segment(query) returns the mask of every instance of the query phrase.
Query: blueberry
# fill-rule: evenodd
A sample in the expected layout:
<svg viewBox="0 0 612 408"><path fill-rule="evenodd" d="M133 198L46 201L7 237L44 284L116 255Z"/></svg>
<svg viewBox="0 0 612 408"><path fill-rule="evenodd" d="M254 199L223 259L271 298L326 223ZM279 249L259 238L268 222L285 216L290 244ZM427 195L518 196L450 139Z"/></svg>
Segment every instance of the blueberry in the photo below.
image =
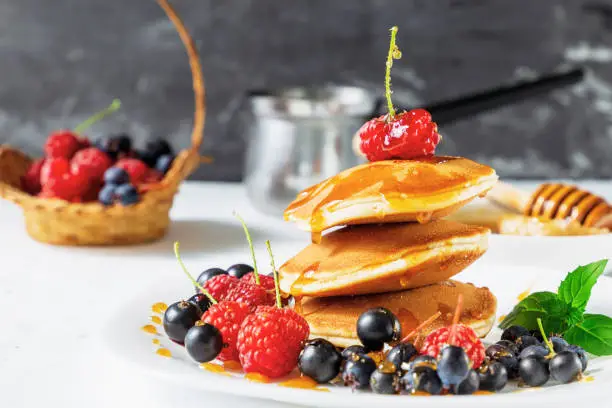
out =
<svg viewBox="0 0 612 408"><path fill-rule="evenodd" d="M228 274L235 277L239 279L243 277L245 275L249 273L254 271L253 267L249 265L243 264L237 264L230 266L227 270Z"/></svg>
<svg viewBox="0 0 612 408"><path fill-rule="evenodd" d="M369 352L368 351L364 346L360 345L353 345L344 349L341 354L343 358L347 360L353 355L365 355Z"/></svg>
<svg viewBox="0 0 612 408"><path fill-rule="evenodd" d="M428 393L432 395L437 395L441 394L443 387L442 383L436 371L429 366L422 365L420 366L416 366L411 370L409 371L401 378L400 383L407 392L413 393L420 391Z"/></svg>
<svg viewBox="0 0 612 408"><path fill-rule="evenodd" d="M163 326L166 333L170 339L178 343L183 344L188 330L193 327L200 318L200 309L194 304L187 301L181 301L173 304L168 307L164 314L163 321Z"/></svg>
<svg viewBox="0 0 612 408"><path fill-rule="evenodd" d="M200 315L207 311L210 307L211 306L211 302L209 298L205 295L201 293L197 293L188 299L188 301L194 303L200 310Z"/></svg>
<svg viewBox="0 0 612 408"><path fill-rule="evenodd" d="M376 364L370 356L353 354L349 358L344 365L342 372L342 377L344 384L359 389L365 389L369 387L370 383L370 378L372 374L376 369Z"/></svg>
<svg viewBox="0 0 612 408"><path fill-rule="evenodd" d="M117 186L110 184L103 186L98 195L98 200L103 204L107 206L115 204L114 203Z"/></svg>
<svg viewBox="0 0 612 408"><path fill-rule="evenodd" d="M125 170L117 167L111 167L105 171L104 176L104 182L107 184L112 184L117 186L129 183L130 180L129 175Z"/></svg>
<svg viewBox="0 0 612 408"><path fill-rule="evenodd" d="M128 135L123 134L119 135L102 137L94 142L95 147L109 155L113 159L117 159L119 153L127 153L131 150L132 144L131 138Z"/></svg>
<svg viewBox="0 0 612 408"><path fill-rule="evenodd" d="M223 275L228 273L224 270L220 268L209 268L201 273L198 277L197 280L198 284L202 286L204 285L204 283L213 277L219 275ZM199 289L195 287L196 293L199 293Z"/></svg>
<svg viewBox="0 0 612 408"><path fill-rule="evenodd" d="M523 382L528 385L534 387L543 385L549 380L550 374L548 362L545 357L538 355L533 355L521 360L519 364L519 375Z"/></svg>
<svg viewBox="0 0 612 408"><path fill-rule="evenodd" d="M403 364L402 369L410 370L416 367L421 366L427 366L433 368L434 370L437 369L437 360L429 355L419 355L412 360L409 364Z"/></svg>
<svg viewBox="0 0 612 408"><path fill-rule="evenodd" d="M558 352L549 362L549 368L551 376L556 380L562 383L567 383L576 379L582 373L582 363L579 357L576 353L569 350Z"/></svg>
<svg viewBox="0 0 612 408"><path fill-rule="evenodd" d="M175 156L168 154L167 155L163 155L158 158L156 162L155 169L161 173L166 174L171 167L172 164Z"/></svg>
<svg viewBox="0 0 612 408"><path fill-rule="evenodd" d="M379 394L397 394L400 390L400 373L393 364L387 362L387 364L383 364L373 372L370 378L370 386L373 392Z"/></svg>
<svg viewBox="0 0 612 408"><path fill-rule="evenodd" d="M298 363L299 370L304 375L313 379L318 383L327 383L336 377L340 371L342 361L342 357L340 353L333 344L326 340L322 339L315 339L306 343L299 356Z"/></svg>
<svg viewBox="0 0 612 408"><path fill-rule="evenodd" d="M508 381L508 375L505 366L498 362L489 362L488 364L481 366L478 370L480 381L480 389L485 391L496 392L502 390L506 385Z"/></svg>
<svg viewBox="0 0 612 408"><path fill-rule="evenodd" d="M558 353L565 350L569 347L569 343L560 337L558 337L554 336L549 338L549 340L553 345L554 350L557 354Z"/></svg>
<svg viewBox="0 0 612 408"><path fill-rule="evenodd" d="M530 346L540 345L541 343L536 337L529 335L525 335L520 337L520 338L516 340L516 344L518 347L518 351L521 352L526 348Z"/></svg>
<svg viewBox="0 0 612 408"><path fill-rule="evenodd" d="M471 395L479 389L480 383L480 379L478 373L474 370L470 370L466 378L457 385L451 387L450 389L453 394L458 395Z"/></svg>
<svg viewBox="0 0 612 408"><path fill-rule="evenodd" d="M514 326L509 327L503 331L501 338L503 340L507 340L511 342L515 342L516 340L522 336L532 334L527 329L521 326L516 325Z"/></svg>
<svg viewBox="0 0 612 408"><path fill-rule="evenodd" d="M588 358L587 354L584 349L578 346L574 345L570 345L567 349L577 354L581 361L582 367L582 372L585 372L587 368L588 364Z"/></svg>
<svg viewBox="0 0 612 408"><path fill-rule="evenodd" d="M393 342L398 340L401 333L401 327L399 321L395 315L387 309L379 307L379 308L370 309L361 314L357 322L357 335L364 346L373 351L379 351L383 349L385 343Z"/></svg>
<svg viewBox="0 0 612 408"><path fill-rule="evenodd" d="M541 345L535 345L533 346L529 346L522 350L519 356L519 359L523 359L528 357L537 355L543 357L544 357L548 356L549 352L549 351L545 346Z"/></svg>
<svg viewBox="0 0 612 408"><path fill-rule="evenodd" d="M193 360L202 363L210 361L216 358L223 348L223 342L221 333L217 328L209 324L201 324L199 323L189 329L186 334L184 340L186 350Z"/></svg>
<svg viewBox="0 0 612 408"><path fill-rule="evenodd" d="M121 202L121 204L125 206L134 204L138 202L140 197L137 189L133 185L129 184L124 184L116 187L115 193L118 198Z"/></svg>
<svg viewBox="0 0 612 408"><path fill-rule="evenodd" d="M470 361L465 351L462 347L450 345L445 345L440 351L437 361L437 369L438 375L445 386L451 386L456 385L463 381L469 373L470 367Z"/></svg>
<svg viewBox="0 0 612 408"><path fill-rule="evenodd" d="M418 355L418 351L416 350L415 346L409 343L400 343L392 348L388 353L386 357L386 360L395 365L398 370L401 369L403 363L409 363L414 356Z"/></svg>

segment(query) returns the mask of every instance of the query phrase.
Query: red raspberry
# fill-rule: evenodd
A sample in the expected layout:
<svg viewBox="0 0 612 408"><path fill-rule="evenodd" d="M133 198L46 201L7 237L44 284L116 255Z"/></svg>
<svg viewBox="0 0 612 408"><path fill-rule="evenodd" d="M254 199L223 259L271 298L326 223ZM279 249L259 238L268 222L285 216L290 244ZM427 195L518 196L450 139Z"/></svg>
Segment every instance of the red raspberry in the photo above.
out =
<svg viewBox="0 0 612 408"><path fill-rule="evenodd" d="M48 178L46 183L43 185L42 190L39 196L45 198L56 198L74 202L82 202L82 198L89 186L89 179L79 174L65 173L59 176Z"/></svg>
<svg viewBox="0 0 612 408"><path fill-rule="evenodd" d="M61 130L52 133L48 138L44 146L45 155L50 158L62 158L69 159L81 148L81 141L72 131L66 130Z"/></svg>
<svg viewBox="0 0 612 408"><path fill-rule="evenodd" d="M223 341L223 349L217 358L221 361L239 361L239 356L236 344L237 337L242 323L250 312L250 308L246 305L241 303L228 301L223 301L213 305L202 315L201 320L216 327L221 333Z"/></svg>
<svg viewBox="0 0 612 408"><path fill-rule="evenodd" d="M275 289L275 285L274 278L270 276L260 274L259 277L260 281L260 285L265 289L269 291ZM256 284L255 276L253 272L249 272L242 277L241 281L249 283L253 285L257 285Z"/></svg>
<svg viewBox="0 0 612 408"><path fill-rule="evenodd" d="M119 159L115 165L115 167L118 167L124 170L129 174L131 183L134 185L142 184L150 173L149 167L142 161L137 159L129 158Z"/></svg>
<svg viewBox="0 0 612 408"><path fill-rule="evenodd" d="M387 115L372 119L364 124L357 133L360 139L360 149L369 161L376 161L394 159L411 159L416 157L434 155L436 146L440 141L440 136L437 131L437 125L432 120L430 113L423 109L416 109L400 113L389 120Z"/></svg>
<svg viewBox="0 0 612 408"><path fill-rule="evenodd" d="M270 305L274 305L275 298L270 296L268 292L261 286L251 284L240 280L229 289L225 297L225 300L234 301L246 304L254 311L257 306Z"/></svg>
<svg viewBox="0 0 612 408"><path fill-rule="evenodd" d="M239 282L238 278L225 274L215 276L205 282L202 286L210 293L212 297L218 301L225 300L229 290L235 286Z"/></svg>
<svg viewBox="0 0 612 408"><path fill-rule="evenodd" d="M38 194L41 190L41 174L42 168L45 162L45 159L38 159L32 163L28 170L22 177L22 186L23 190L30 194L34 195Z"/></svg>
<svg viewBox="0 0 612 408"><path fill-rule="evenodd" d="M299 354L309 335L309 326L303 317L290 309L282 309L271 306L260 306L244 320L238 334L237 345L239 356L243 369L246 373L253 372L261 374L271 378L277 378L289 374L297 365Z"/></svg>
<svg viewBox="0 0 612 408"><path fill-rule="evenodd" d="M98 182L102 180L106 170L112 166L112 160L107 154L96 148L91 147L79 151L75 154L71 162L71 169L73 173L82 173L87 176L90 180Z"/></svg>
<svg viewBox="0 0 612 408"><path fill-rule="evenodd" d="M40 175L40 183L43 187L47 184L49 179L59 178L66 174L70 172L70 163L68 159L64 158L48 158L44 163L41 168Z"/></svg>
<svg viewBox="0 0 612 408"><path fill-rule="evenodd" d="M461 324L457 324L454 345L462 347L466 352L472 363L472 367L475 369L481 366L485 358L485 350L484 346L472 328ZM436 330L427 336L420 351L421 354L426 354L437 359L440 349L446 344L448 344L449 336L451 332L452 326L448 326Z"/></svg>

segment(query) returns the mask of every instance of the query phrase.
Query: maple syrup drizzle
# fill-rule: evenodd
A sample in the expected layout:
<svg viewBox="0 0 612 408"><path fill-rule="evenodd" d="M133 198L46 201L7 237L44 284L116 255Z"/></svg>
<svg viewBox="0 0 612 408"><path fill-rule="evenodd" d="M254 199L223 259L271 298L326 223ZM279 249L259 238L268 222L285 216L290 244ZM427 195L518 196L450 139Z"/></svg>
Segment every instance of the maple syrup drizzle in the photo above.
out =
<svg viewBox="0 0 612 408"><path fill-rule="evenodd" d="M484 390L478 390L474 392L473 395L490 395L494 394L493 392Z"/></svg>
<svg viewBox="0 0 612 408"><path fill-rule="evenodd" d="M153 304L151 308L152 312L160 314L162 314L167 310L168 306L166 303L162 302L158 302L154 304Z"/></svg>
<svg viewBox="0 0 612 408"><path fill-rule="evenodd" d="M595 380L593 376L586 376L580 381L585 382L593 382Z"/></svg>
<svg viewBox="0 0 612 408"><path fill-rule="evenodd" d="M517 298L519 302L523 300L528 297L531 292L531 288L530 288L526 290L525 291L520 293L517 297Z"/></svg>
<svg viewBox="0 0 612 408"><path fill-rule="evenodd" d="M153 315L154 316L150 316L150 320L155 324L159 324L158 325L162 324L162 320L159 316Z"/></svg>
<svg viewBox="0 0 612 408"><path fill-rule="evenodd" d="M306 389L317 391L329 392L330 390L324 387L320 387L318 383L312 379L308 377L304 376L299 376L301 377L292 378L281 382L277 384L278 386L291 388Z"/></svg>
<svg viewBox="0 0 612 408"><path fill-rule="evenodd" d="M508 316L504 314L502 315L500 315L498 319L498 322L502 323L501 322Z"/></svg>
<svg viewBox="0 0 612 408"><path fill-rule="evenodd" d="M155 335L159 334L156 327L150 324L147 324L140 329L144 331L147 333L151 334L155 334Z"/></svg>
<svg viewBox="0 0 612 408"><path fill-rule="evenodd" d="M200 367L210 372L226 376L230 376L230 374L226 372L225 366L213 363L202 363L201 362Z"/></svg>
<svg viewBox="0 0 612 408"><path fill-rule="evenodd" d="M156 338L154 338L153 340L152 338L152 343L155 345L160 345L160 340Z"/></svg>
<svg viewBox="0 0 612 408"><path fill-rule="evenodd" d="M253 382L264 383L270 383L271 379L268 377L259 373L248 373L243 377L246 379Z"/></svg>
<svg viewBox="0 0 612 408"><path fill-rule="evenodd" d="M166 348L162 347L160 347L156 350L156 354L166 358L168 358L172 357L171 351Z"/></svg>

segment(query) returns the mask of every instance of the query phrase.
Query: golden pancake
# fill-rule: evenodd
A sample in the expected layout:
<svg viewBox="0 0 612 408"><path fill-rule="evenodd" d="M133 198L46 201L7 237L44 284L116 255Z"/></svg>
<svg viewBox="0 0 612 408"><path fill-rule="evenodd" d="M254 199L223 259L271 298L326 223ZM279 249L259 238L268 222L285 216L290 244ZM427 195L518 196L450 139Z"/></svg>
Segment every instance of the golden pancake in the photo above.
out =
<svg viewBox="0 0 612 408"><path fill-rule="evenodd" d="M438 328L451 325L459 294L463 294L463 307L459 322L473 328L479 337L485 337L495 322L497 300L488 288L478 288L471 284L448 280L424 287L398 292L373 295L365 295L350 297L322 298L304 298L296 308L308 322L312 338L323 337L341 348L360 343L356 331L356 323L360 315L370 308L381 307L387 308L397 316L402 326L402 338L408 334L427 319L440 310L441 316L422 332L425 335Z"/></svg>
<svg viewBox="0 0 612 408"><path fill-rule="evenodd" d="M348 169L299 193L295 201L290 204L284 213L285 220L295 222L300 229L317 233L332 227L342 225L416 221L425 222L443 217L450 214L477 196L483 196L496 182L498 178L493 169L465 158L444 156L434 156L413 160L391 160L368 163Z"/></svg>
<svg viewBox="0 0 612 408"><path fill-rule="evenodd" d="M486 251L490 232L487 228L467 225L445 220L437 220L426 224L406 223L348 226L325 235L319 244L311 244L285 263L279 270L281 290L294 296L306 296L321 297L398 291L427 285L447 279L460 272L481 256Z"/></svg>

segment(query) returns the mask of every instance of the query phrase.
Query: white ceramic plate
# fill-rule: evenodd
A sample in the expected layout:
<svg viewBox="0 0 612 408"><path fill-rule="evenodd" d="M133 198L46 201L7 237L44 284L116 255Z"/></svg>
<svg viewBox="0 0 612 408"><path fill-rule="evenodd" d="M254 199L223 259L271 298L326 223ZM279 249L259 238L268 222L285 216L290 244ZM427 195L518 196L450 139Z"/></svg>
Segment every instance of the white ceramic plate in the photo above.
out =
<svg viewBox="0 0 612 408"><path fill-rule="evenodd" d="M189 358L184 349L172 343L164 336L157 336L163 345L172 352L173 358L164 358L155 354L156 347L152 342L153 336L142 331L141 327L149 322L152 304L159 301L171 303L183 297L190 296L193 290L188 282L177 269L173 276L126 304L104 329L104 337L111 350L119 360L140 371L140 376L152 375L165 380L177 387L177 394L182 389L199 389L204 399L207 392L218 392L303 405L323 407L371 408L376 406L395 407L506 407L520 407L527 403L540 406L566 405L570 402L600 406L609 394L609 388L612 383L612 358L598 358L590 361L587 373L591 380L567 385L559 385L488 395L441 397L385 396L361 392L351 392L349 388L329 386L330 392L320 392L252 382L238 376L230 377L203 370ZM558 284L573 265L569 265L565 270L549 270L531 267L507 266L485 262L479 262L458 275L457 279L489 287L499 299L498 316L509 312L517 300L517 296L527 290L555 290ZM612 302L608 299L612 289L612 279L603 277L595 288L588 308L590 312L612 315ZM211 258L211 266L217 262L222 265L234 263L236 259L228 254L217 254ZM288 247L277 251L278 260L283 260L288 255L295 252L295 248ZM488 338L492 341L499 340L500 330L494 330Z"/></svg>

